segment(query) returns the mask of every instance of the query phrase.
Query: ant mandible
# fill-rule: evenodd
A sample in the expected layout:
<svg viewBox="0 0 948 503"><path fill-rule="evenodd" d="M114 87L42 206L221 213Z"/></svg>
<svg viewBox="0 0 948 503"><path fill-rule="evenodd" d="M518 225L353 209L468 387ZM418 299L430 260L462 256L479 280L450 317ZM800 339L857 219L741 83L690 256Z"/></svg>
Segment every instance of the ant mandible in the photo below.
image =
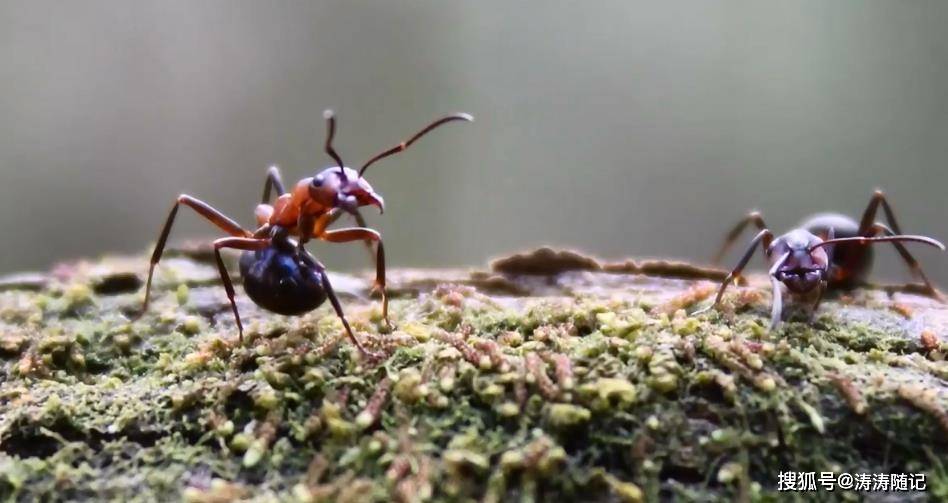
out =
<svg viewBox="0 0 948 503"><path fill-rule="evenodd" d="M162 254L179 206L187 206L231 236L215 240L213 244L217 266L236 321L241 342L244 328L236 305L233 285L219 251L225 248L243 250L239 263L245 291L254 302L267 310L286 315L298 315L315 309L328 298L351 340L361 353L374 356L366 350L354 335L346 319L323 266L303 248L311 238L337 243L363 241L370 247L376 243L376 272L375 287L381 292L383 317L389 328L388 301L386 293L384 247L379 233L367 227L359 211L362 206L373 205L383 212L384 200L363 177L368 167L381 159L401 152L430 131L450 121L474 121L471 116L463 113L445 116L429 124L407 140L372 157L357 171L346 166L332 145L336 127L334 114L329 109L323 113L328 125L324 150L336 164L298 182L288 194L285 189L279 171L275 166L268 169L261 204L257 205L255 212L258 228L253 231L246 230L233 220L204 202L185 194L178 196L164 224L151 258L142 311L147 311L153 274ZM345 213L352 214L359 226L332 230L326 228ZM278 193L274 204L269 204L272 189Z"/></svg>
<svg viewBox="0 0 948 503"><path fill-rule="evenodd" d="M828 213L815 215L796 228L776 238L766 226L759 212L751 212L730 231L714 260L716 264L731 245L751 222L760 229L736 267L727 275L719 289L713 304L694 313L700 314L718 306L727 287L742 271L753 255L758 245L762 246L772 266L769 272L773 290L771 321L772 330L780 323L782 315L782 284L794 295L816 295L811 314L816 311L827 289L849 289L859 285L871 269L872 251L867 245L879 242L891 242L912 271L923 283L926 294L938 300L943 299L925 275L918 263L902 243L907 242L919 242L945 250L944 244L929 237L903 234L883 192L877 189L858 223L845 215ZM881 205L889 225L875 221L877 210Z"/></svg>

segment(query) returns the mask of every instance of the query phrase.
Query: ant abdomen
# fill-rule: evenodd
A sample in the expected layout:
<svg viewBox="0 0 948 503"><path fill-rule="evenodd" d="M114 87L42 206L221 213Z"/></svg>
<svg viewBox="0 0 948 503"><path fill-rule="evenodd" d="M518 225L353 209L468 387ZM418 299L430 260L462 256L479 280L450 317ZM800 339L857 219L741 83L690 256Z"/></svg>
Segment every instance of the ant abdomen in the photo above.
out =
<svg viewBox="0 0 948 503"><path fill-rule="evenodd" d="M318 266L312 258L301 254L293 247L279 247L272 245L262 250L242 252L239 264L245 292L256 304L270 311L284 315L298 315L311 311L321 305L327 298L327 292Z"/></svg>

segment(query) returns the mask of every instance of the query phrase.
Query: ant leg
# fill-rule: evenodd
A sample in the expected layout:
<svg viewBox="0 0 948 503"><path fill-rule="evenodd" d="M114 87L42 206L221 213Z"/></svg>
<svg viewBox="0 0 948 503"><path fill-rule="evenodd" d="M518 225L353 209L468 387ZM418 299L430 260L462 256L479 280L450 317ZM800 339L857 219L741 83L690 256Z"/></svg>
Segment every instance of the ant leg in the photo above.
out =
<svg viewBox="0 0 948 503"><path fill-rule="evenodd" d="M890 206L883 191L876 189L869 204L865 210L860 221L858 235L863 236L869 236L876 219L875 216L881 203L887 221L896 234L903 234L898 224L893 211Z"/></svg>
<svg viewBox="0 0 948 503"><path fill-rule="evenodd" d="M340 208L334 208L316 217L301 213L298 219L297 227L299 236L298 243L298 249L300 253L309 253L304 250L304 245L313 237L321 236L326 233L326 229L340 218L344 213Z"/></svg>
<svg viewBox="0 0 948 503"><path fill-rule="evenodd" d="M217 239L214 243L214 249L215 257L221 278L233 312L239 332L239 339L242 344L243 340L243 328L235 300L235 291L231 280L223 261L220 251L223 248L227 248L243 250L260 250L269 246L271 240L264 238L253 238L232 237Z"/></svg>
<svg viewBox="0 0 948 503"><path fill-rule="evenodd" d="M777 278L777 273L789 256L791 252L787 252L776 261L769 271L769 275L771 279L773 294L771 320L770 329L773 330L779 325L782 319L782 288L781 281Z"/></svg>
<svg viewBox="0 0 948 503"><path fill-rule="evenodd" d="M827 246L825 249L827 256L827 269L824 270L820 283L818 292L810 313L810 319L812 320L815 316L821 304L828 286L829 278L833 276L831 271L835 252L835 246ZM831 240L835 239L835 228L829 227L827 234L827 240Z"/></svg>
<svg viewBox="0 0 948 503"><path fill-rule="evenodd" d="M718 305L719 305L725 291L734 278L740 275L742 271L752 257L759 244L765 250L769 247L774 235L767 229L763 229L753 239L736 267L727 275L718 291L714 302L709 306L693 313L695 315L703 313Z"/></svg>
<svg viewBox="0 0 948 503"><path fill-rule="evenodd" d="M360 352L362 354L374 359L380 359L383 354L368 351L355 336L344 314L340 303L332 287L324 267L316 261L318 271L324 284L327 295L337 315L340 319L346 331L347 335Z"/></svg>
<svg viewBox="0 0 948 503"><path fill-rule="evenodd" d="M358 227L368 228L367 223L359 210L355 209L353 213L352 212L353 216L356 221ZM369 239L365 239L364 243L369 254L370 258L374 258L374 256L377 252L373 246L373 241Z"/></svg>
<svg viewBox="0 0 948 503"><path fill-rule="evenodd" d="M776 329L782 321L782 289L780 281L775 276L771 276L771 280L773 293L772 308L770 330Z"/></svg>
<svg viewBox="0 0 948 503"><path fill-rule="evenodd" d="M234 237L251 237L252 233L244 229L233 220L204 202L185 194L178 196L163 226L151 258L145 293L145 298L140 316L146 312L150 301L150 292L154 270L162 255L164 249L179 206L183 204L193 209L220 229Z"/></svg>
<svg viewBox="0 0 948 503"><path fill-rule="evenodd" d="M388 316L388 298L386 290L385 258L383 243L380 234L376 231L368 228L358 227L326 231L321 234L314 237L330 242L341 243L359 240L377 242L375 262L376 262L376 273L375 288L379 289L382 297L382 307L383 317L387 326L393 328Z"/></svg>
<svg viewBox="0 0 948 503"><path fill-rule="evenodd" d="M821 304L824 297L825 292L827 288L827 281L823 280L820 283L818 292L810 314L810 319L814 318L817 311Z"/></svg>
<svg viewBox="0 0 948 503"><path fill-rule="evenodd" d="M321 235L326 229L326 228L334 223L346 213L338 209L334 209L318 219L313 228L313 235ZM355 209L351 214L354 218L358 227L364 228L368 228L367 223L359 210ZM375 258L376 251L373 246L374 240L370 239L363 240L367 250L371 258Z"/></svg>
<svg viewBox="0 0 948 503"><path fill-rule="evenodd" d="M911 254L903 244L897 241L892 241L893 245L901 256L908 266L912 274L922 281L929 296L935 299L943 302L945 300L943 296L931 283L925 274L917 260ZM896 235L897 232L881 223L877 222L870 226L866 232L865 237L873 237L881 233L890 236Z"/></svg>
<svg viewBox="0 0 948 503"><path fill-rule="evenodd" d="M341 217L344 212L338 208L334 208L328 212L322 214L316 218L311 227L307 227L312 230L308 233L301 228L300 229L300 238L302 238L304 234L308 234L307 239L313 236L319 236L325 233L326 229Z"/></svg>
<svg viewBox="0 0 948 503"><path fill-rule="evenodd" d="M729 248L740 235L748 224L752 223L760 230L767 229L761 215L758 211L752 211L735 225L727 235L724 242L712 260L712 264L718 264L721 260Z"/></svg>
<svg viewBox="0 0 948 503"><path fill-rule="evenodd" d="M337 209L334 209L329 212L315 218L306 214L300 214L297 226L298 229L312 229L312 232L300 232L298 243L298 249L301 253L305 251L303 246L314 236L318 237L327 233L326 228L331 225L345 213ZM368 237L364 242L370 255L374 257L377 251L373 249L372 243L377 240ZM353 215L358 223L360 228L367 228L365 220L357 210Z"/></svg>
<svg viewBox="0 0 948 503"><path fill-rule="evenodd" d="M279 169L277 166L270 166L267 171L267 176L264 187L261 203L263 204L267 204L270 198L271 189L275 189L277 196L287 193L284 187Z"/></svg>
<svg viewBox="0 0 948 503"><path fill-rule="evenodd" d="M312 215L301 212L299 215L297 222L298 236L297 248L300 253L305 253L304 246L311 238L316 232L306 230L317 230L317 225L324 228L327 224L322 222L327 221L327 215L325 214L317 218Z"/></svg>

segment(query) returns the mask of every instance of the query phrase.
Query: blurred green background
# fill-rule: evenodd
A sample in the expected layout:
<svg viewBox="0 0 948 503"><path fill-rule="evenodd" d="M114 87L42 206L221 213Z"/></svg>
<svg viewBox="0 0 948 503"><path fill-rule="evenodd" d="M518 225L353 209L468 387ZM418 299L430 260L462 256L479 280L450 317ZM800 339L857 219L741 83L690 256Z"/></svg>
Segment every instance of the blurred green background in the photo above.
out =
<svg viewBox="0 0 948 503"><path fill-rule="evenodd" d="M0 271L45 268L60 258L149 250L174 197L183 191L201 198L250 226L268 164L279 164L287 178L297 179L329 164L322 150L324 108L335 108L340 120L337 148L352 165L397 142L437 115L464 110L478 117L474 124L451 124L370 170L369 180L387 199L386 215L370 215L370 223L383 231L391 266L481 265L491 256L541 244L576 247L604 257L649 256L708 259L728 227L751 208L759 208L778 233L815 211L861 212L875 186L886 188L906 230L947 239L945 191L948 180L948 2L934 1L673 2L335 1L331 2L181 1L141 2L1 2L0 16L0 231L5 235ZM335 270L368 266L360 244L311 246ZM171 240L216 235L208 224L184 210ZM948 287L948 256L920 248L917 253L930 275ZM893 250L879 253L878 278L907 279Z"/></svg>

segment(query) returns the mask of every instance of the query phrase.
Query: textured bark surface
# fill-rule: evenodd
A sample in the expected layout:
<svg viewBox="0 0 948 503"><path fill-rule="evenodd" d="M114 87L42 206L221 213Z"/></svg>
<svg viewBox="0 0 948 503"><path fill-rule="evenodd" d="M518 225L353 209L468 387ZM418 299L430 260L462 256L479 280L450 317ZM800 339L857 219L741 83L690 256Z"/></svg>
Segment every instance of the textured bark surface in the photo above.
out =
<svg viewBox="0 0 948 503"><path fill-rule="evenodd" d="M328 304L301 318L284 318L259 310L239 291L239 306L248 331L240 345L226 299L207 249L191 249L169 255L158 270L154 308L139 320L129 320L141 301L145 257L114 258L61 265L48 274L25 274L0 279L0 498L230 501L236 499L320 501L461 500L479 501L600 500L757 500L775 497L778 472L926 473L927 493L820 493L826 498L948 498L948 307L915 294L866 289L829 299L811 322L804 309L789 309L787 324L768 332L770 291L760 277L730 291L721 310L697 317L686 314L707 301L725 272L666 261L606 263L575 253L543 249L499 260L486 270L391 270L393 332L383 334L378 301L368 298L369 276L331 276L359 338L389 356L380 363L365 362L342 335L341 326Z"/></svg>

